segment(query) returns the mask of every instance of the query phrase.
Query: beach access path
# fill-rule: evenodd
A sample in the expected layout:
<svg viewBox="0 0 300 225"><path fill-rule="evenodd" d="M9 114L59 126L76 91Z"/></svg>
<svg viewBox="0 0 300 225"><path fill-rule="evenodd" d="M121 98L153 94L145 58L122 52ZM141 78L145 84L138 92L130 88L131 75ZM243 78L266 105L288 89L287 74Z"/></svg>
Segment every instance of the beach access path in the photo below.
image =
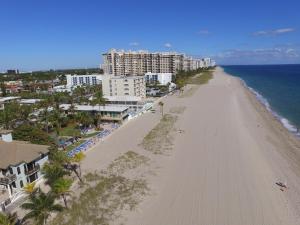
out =
<svg viewBox="0 0 300 225"><path fill-rule="evenodd" d="M190 96L182 98L175 95L169 96L163 100L165 113L174 107L185 107L185 111L180 115L175 127L183 132L176 132L173 149L168 155L156 155L152 157L153 167L156 173L146 177L151 188L152 195L146 196L136 210L126 212L124 216L126 219L124 224L137 225L243 225L291 225L300 224L297 215L300 197L299 192L300 185L299 150L298 142L269 114L243 86L237 78L225 74L221 68L217 68L213 78L208 84L202 85ZM84 172L104 169L113 159L130 150L149 156L153 153L147 152L139 145L145 136L160 121L160 113L146 113L117 130L103 142L98 144L88 152L82 166ZM282 182L287 184L288 188L282 191L276 182Z"/></svg>

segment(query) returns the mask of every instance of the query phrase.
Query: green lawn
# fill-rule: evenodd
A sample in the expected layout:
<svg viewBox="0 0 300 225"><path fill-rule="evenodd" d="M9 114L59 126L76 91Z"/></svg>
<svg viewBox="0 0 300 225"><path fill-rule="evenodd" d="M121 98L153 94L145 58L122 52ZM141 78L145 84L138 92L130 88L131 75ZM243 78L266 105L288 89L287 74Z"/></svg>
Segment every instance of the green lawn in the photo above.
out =
<svg viewBox="0 0 300 225"><path fill-rule="evenodd" d="M71 151L71 150L85 142L85 140L79 140L79 141L73 144L66 147L65 149L67 152Z"/></svg>
<svg viewBox="0 0 300 225"><path fill-rule="evenodd" d="M99 132L98 130L97 132L89 133L91 134L86 134L81 137L86 138L92 137L98 134Z"/></svg>
<svg viewBox="0 0 300 225"><path fill-rule="evenodd" d="M80 136L81 134L80 135L80 130L76 128L76 124L69 124L67 127L61 128L60 132L60 136L72 136L70 137L76 136Z"/></svg>

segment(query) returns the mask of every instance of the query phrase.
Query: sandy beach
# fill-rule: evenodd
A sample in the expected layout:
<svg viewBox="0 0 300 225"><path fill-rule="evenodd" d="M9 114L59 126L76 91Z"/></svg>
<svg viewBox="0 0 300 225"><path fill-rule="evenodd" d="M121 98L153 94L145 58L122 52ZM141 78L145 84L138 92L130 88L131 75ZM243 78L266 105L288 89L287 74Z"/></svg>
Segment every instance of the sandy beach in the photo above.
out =
<svg viewBox="0 0 300 225"><path fill-rule="evenodd" d="M146 167L130 171L128 175L133 177L142 173L150 188L150 193L144 197L136 209L122 212L122 218L114 224L147 225L242 225L275 225L279 224L290 225L300 224L300 154L299 141L291 134L255 99L254 95L243 86L240 80L225 73L220 67L214 73L214 78L207 84L199 86L188 85L183 96L174 95L163 98L165 113L172 114L178 118L172 133L171 148L162 154L154 154L141 146L144 137L159 123L161 116L158 105L155 113L147 113L127 123L88 152L86 158L83 162L82 167L84 173L103 170L116 158L129 151L134 151L149 158L150 162ZM276 182L287 184L287 188L280 189Z"/></svg>

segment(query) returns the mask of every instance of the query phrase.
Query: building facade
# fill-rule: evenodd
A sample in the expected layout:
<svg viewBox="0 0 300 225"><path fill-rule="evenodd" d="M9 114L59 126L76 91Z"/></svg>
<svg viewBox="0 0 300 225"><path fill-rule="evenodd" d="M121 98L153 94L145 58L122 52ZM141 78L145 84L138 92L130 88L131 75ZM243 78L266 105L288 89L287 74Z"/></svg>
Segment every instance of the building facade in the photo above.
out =
<svg viewBox="0 0 300 225"><path fill-rule="evenodd" d="M84 86L84 85L88 86L97 85L101 84L103 77L103 75L101 74L83 75L73 75L69 74L65 76L67 81L66 87L67 87L72 90L73 89L79 86Z"/></svg>
<svg viewBox="0 0 300 225"><path fill-rule="evenodd" d="M103 95L106 96L134 96L144 98L146 97L146 85L144 76L105 76L102 81L102 87Z"/></svg>
<svg viewBox="0 0 300 225"><path fill-rule="evenodd" d="M176 74L177 71L183 70L187 71L191 70L195 70L199 68L204 67L208 65L211 66L211 62L207 62L208 58L204 59L204 64L201 59L195 59L192 57L188 57L184 54L173 52L159 52L151 53L147 51L127 51L122 50L118 51L112 48L109 52L102 54L103 58L103 63L102 68L106 74L112 74L116 76L125 76L132 75L136 76L139 75L143 75L148 72L157 73L169 73Z"/></svg>
<svg viewBox="0 0 300 225"><path fill-rule="evenodd" d="M118 51L113 49L107 53L103 54L103 66L104 72L108 74L112 74L116 76L133 75L143 75L148 72L159 73L170 73L175 74L179 70L183 70L183 59L185 58L184 54L180 54L173 52L162 52L150 53L146 51L131 51L125 52L124 50Z"/></svg>
<svg viewBox="0 0 300 225"><path fill-rule="evenodd" d="M161 85L167 85L171 83L172 81L172 73L153 73L149 72L145 74L145 77L146 83L157 83Z"/></svg>
<svg viewBox="0 0 300 225"><path fill-rule="evenodd" d="M42 176L41 168L48 161L49 146L32 144L26 142L20 141L16 141L12 140L11 131L1 130L0 133L1 136L0 141L0 204L0 210L4 211L6 207L19 198L23 194L23 187L28 184L34 182L38 181Z"/></svg>
<svg viewBox="0 0 300 225"><path fill-rule="evenodd" d="M104 105L105 106L97 105L74 105L74 109L72 110L83 112L87 112L93 114L97 113L98 115L100 112L101 118L101 120L106 121L122 122L123 121L127 119L128 115L128 109L130 109L126 106L116 107L118 106ZM63 110L66 112L68 112L71 106L70 104L61 104L59 108Z"/></svg>

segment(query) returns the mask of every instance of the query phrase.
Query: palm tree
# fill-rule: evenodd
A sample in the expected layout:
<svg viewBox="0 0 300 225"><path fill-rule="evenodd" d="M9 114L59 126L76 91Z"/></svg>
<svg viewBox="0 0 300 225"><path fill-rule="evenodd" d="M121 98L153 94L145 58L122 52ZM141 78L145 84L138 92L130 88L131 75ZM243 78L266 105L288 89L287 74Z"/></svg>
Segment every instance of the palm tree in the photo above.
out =
<svg viewBox="0 0 300 225"><path fill-rule="evenodd" d="M106 99L103 96L102 91L97 91L93 97L93 100L91 102L92 105L98 105L99 107L99 111L96 117L97 119L97 127L100 128L101 116L101 110L100 112L101 106L105 106Z"/></svg>
<svg viewBox="0 0 300 225"><path fill-rule="evenodd" d="M26 184L23 188L23 191L29 195L35 194L36 193L38 189L35 187L36 183L37 182L34 182Z"/></svg>
<svg viewBox="0 0 300 225"><path fill-rule="evenodd" d="M32 106L28 105L21 105L19 108L19 117L23 122L28 123L30 115L31 114L33 110Z"/></svg>
<svg viewBox="0 0 300 225"><path fill-rule="evenodd" d="M66 196L69 195L70 195L70 190L73 181L70 179L59 178L54 184L53 187L54 194L55 193L61 196L64 202L66 208L68 208Z"/></svg>
<svg viewBox="0 0 300 225"><path fill-rule="evenodd" d="M71 116L72 119L74 119L75 109L75 101L73 100L75 100L73 95L70 95L69 102L70 100L70 106L68 110L68 112Z"/></svg>
<svg viewBox="0 0 300 225"><path fill-rule="evenodd" d="M43 110L42 115L44 121L45 119L46 127L46 132L49 133L49 107L53 106L53 99L51 95L49 98L45 99L40 102L40 107L44 109Z"/></svg>
<svg viewBox="0 0 300 225"><path fill-rule="evenodd" d="M73 158L72 157L72 161L76 163L77 165L78 163L79 171L79 175L81 178L81 163L84 159L86 157L84 153L82 152L78 152L80 153L75 154Z"/></svg>
<svg viewBox="0 0 300 225"><path fill-rule="evenodd" d="M39 190L38 194L29 196L29 200L21 205L21 209L22 208L29 211L23 218L24 222L25 221L29 219L33 219L37 225L45 225L51 213L55 212L59 212L63 210L62 206L58 204L55 204L55 196L52 192L48 192L47 194L44 193Z"/></svg>
<svg viewBox="0 0 300 225"><path fill-rule="evenodd" d="M67 120L64 119L66 119L62 114L62 113L60 109L55 109L52 113L50 118L51 122L55 125L55 129L58 136L59 135L62 124Z"/></svg>
<svg viewBox="0 0 300 225"><path fill-rule="evenodd" d="M163 117L163 110L164 104L161 100L158 104L159 104L162 115Z"/></svg>
<svg viewBox="0 0 300 225"><path fill-rule="evenodd" d="M0 224L3 225L14 225L16 224L18 219L17 220L17 215L16 213L10 214L5 214L0 212Z"/></svg>
<svg viewBox="0 0 300 225"><path fill-rule="evenodd" d="M93 121L93 120L90 115L86 112L78 112L75 117L76 122L84 126L84 128L85 128L94 122Z"/></svg>
<svg viewBox="0 0 300 225"><path fill-rule="evenodd" d="M55 164L62 165L64 165L70 163L70 159L67 155L67 151L57 150L58 149L51 151L49 157L50 161Z"/></svg>
<svg viewBox="0 0 300 225"><path fill-rule="evenodd" d="M63 165L61 165L58 163L47 163L43 166L42 171L43 175L46 180L46 182L49 186L53 187L54 183L59 179L63 177L63 176L68 174L68 172L64 169Z"/></svg>
<svg viewBox="0 0 300 225"><path fill-rule="evenodd" d="M19 111L20 107L19 103L13 102L5 105L4 109L1 113L1 123L3 123L5 128L6 129L10 129L14 127L15 121L17 121L20 117Z"/></svg>

